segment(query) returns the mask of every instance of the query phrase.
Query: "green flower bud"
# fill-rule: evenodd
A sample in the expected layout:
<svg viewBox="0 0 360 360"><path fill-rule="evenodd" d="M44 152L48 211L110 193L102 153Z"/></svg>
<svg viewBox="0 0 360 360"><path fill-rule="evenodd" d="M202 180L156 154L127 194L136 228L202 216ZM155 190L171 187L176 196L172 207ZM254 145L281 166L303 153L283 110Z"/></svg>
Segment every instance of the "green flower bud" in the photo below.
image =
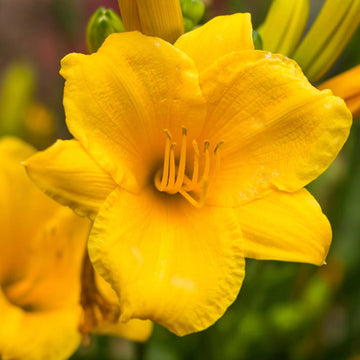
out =
<svg viewBox="0 0 360 360"><path fill-rule="evenodd" d="M194 26L194 22L190 19L185 17L183 18L184 24L184 31L187 32L193 30Z"/></svg>
<svg viewBox="0 0 360 360"><path fill-rule="evenodd" d="M192 20L194 25L198 24L200 22L204 15L205 9L205 7L204 3L200 0L180 0L181 7L183 14L184 18L188 18L188 19Z"/></svg>
<svg viewBox="0 0 360 360"><path fill-rule="evenodd" d="M261 50L263 49L263 45L261 35L256 31L254 29L252 34L254 46L256 50Z"/></svg>
<svg viewBox="0 0 360 360"><path fill-rule="evenodd" d="M0 136L8 135L12 135L20 137L24 137L24 120L27 111L34 98L34 93L36 85L36 75L35 70L30 64L14 62L5 71L0 86Z"/></svg>
<svg viewBox="0 0 360 360"><path fill-rule="evenodd" d="M103 7L99 7L94 13L91 17L88 23L86 31L86 36L88 51L90 53L96 52L102 44L108 35L119 32L124 32L125 30L122 22L120 18L117 13L110 9L106 9Z"/></svg>

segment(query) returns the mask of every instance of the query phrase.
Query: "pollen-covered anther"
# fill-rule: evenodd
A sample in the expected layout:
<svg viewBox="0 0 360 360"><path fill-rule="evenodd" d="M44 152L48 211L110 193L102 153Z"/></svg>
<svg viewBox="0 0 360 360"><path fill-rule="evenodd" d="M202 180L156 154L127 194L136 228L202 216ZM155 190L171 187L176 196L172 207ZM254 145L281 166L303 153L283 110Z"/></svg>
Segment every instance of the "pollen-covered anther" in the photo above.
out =
<svg viewBox="0 0 360 360"><path fill-rule="evenodd" d="M222 142L218 143L214 149L213 155L210 153L210 141L204 141L204 148L201 154L196 140L192 140L193 152L193 163L191 177L187 172L189 165L187 168L187 131L185 127L182 127L182 138L179 158L177 160L175 153L176 143L172 142L172 138L168 129L163 129L167 137L165 146L163 166L157 172L154 179L155 186L159 191L171 194L175 194L179 193L195 207L202 207L205 203L210 177L215 175L219 166L219 148ZM214 170L211 173L211 163L214 156L215 164ZM200 175L200 168L203 169Z"/></svg>

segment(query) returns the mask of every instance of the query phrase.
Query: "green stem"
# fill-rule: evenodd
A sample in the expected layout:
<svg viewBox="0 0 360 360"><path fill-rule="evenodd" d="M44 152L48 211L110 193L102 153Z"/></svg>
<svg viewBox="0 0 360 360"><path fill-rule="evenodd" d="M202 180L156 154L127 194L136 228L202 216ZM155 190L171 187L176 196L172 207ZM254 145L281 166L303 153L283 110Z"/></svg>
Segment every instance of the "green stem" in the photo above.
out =
<svg viewBox="0 0 360 360"><path fill-rule="evenodd" d="M134 360L144 360L146 357L146 343L135 343L135 353Z"/></svg>

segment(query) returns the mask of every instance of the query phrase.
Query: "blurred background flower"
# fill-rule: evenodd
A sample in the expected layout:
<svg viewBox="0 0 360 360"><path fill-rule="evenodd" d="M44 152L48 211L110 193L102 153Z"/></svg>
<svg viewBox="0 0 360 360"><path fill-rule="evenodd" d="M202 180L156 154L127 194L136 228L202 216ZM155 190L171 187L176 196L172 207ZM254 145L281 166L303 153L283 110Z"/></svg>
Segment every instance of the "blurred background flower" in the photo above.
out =
<svg viewBox="0 0 360 360"><path fill-rule="evenodd" d="M146 344L137 344L124 340L106 337L95 337L91 347L79 349L72 359L79 359L213 360L278 359L301 360L355 360L360 358L360 226L360 125L355 121L349 140L338 158L325 174L308 187L320 202L333 227L333 243L325 266L319 269L310 265L284 263L247 261L246 270L247 275L238 299L215 325L203 332L179 338L162 328L155 326L153 335ZM2 115L7 110L21 125L20 137L25 138L39 148L44 148L56 138L68 138L62 106L63 79L58 74L61 58L71 51L86 52L85 32L88 19L98 6L110 7L118 12L117 0L32 0L1 0L0 7L0 128L4 132L11 132L4 122L6 117ZM204 20L218 14L251 11L255 29L263 22L272 1L254 0L203 0L207 7ZM327 74L326 79L343 72L360 63L360 31L358 28L340 57ZM324 1L320 0L311 0L308 24L314 21ZM36 137L32 139L28 134L35 128L34 132L49 130L41 141ZM8 79L12 77L20 80L11 80L14 84L9 86ZM19 100L15 107L13 102L15 98Z"/></svg>

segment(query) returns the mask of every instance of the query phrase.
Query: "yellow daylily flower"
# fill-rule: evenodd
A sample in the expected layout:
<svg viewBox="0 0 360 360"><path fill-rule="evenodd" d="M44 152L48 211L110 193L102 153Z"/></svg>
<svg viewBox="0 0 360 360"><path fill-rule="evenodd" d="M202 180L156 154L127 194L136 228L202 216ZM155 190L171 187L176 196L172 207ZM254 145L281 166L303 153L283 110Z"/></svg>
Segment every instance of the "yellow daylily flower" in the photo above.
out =
<svg viewBox="0 0 360 360"><path fill-rule="evenodd" d="M172 43L184 32L184 26L181 8L179 0L118 0L118 2L122 18L125 28L128 31L138 30L147 35L156 36L160 37Z"/></svg>
<svg viewBox="0 0 360 360"><path fill-rule="evenodd" d="M331 240L331 228L319 205L304 187L326 169L336 156L347 138L351 124L351 115L341 99L312 87L296 63L280 55L253 50L251 21L249 14L235 14L216 18L199 28L180 37L174 46L159 38L148 37L137 32L110 35L97 53L91 55L71 54L63 58L61 74L66 79L64 97L67 125L75 139L57 142L50 148L31 157L26 163L28 173L38 186L55 199L94 220L88 243L90 258L95 268L118 294L121 320L136 318L154 320L179 335L201 330L213 324L236 298L244 277L245 257L305 262L323 265Z"/></svg>
<svg viewBox="0 0 360 360"><path fill-rule="evenodd" d="M0 142L0 182L1 186L0 207L1 254L0 277L0 355L1 359L34 360L55 360L68 358L76 349L81 341L78 327L82 311L79 304L80 290L80 271L83 254L89 229L90 222L77 216L70 210L61 206L43 194L28 178L21 162L36 151L32 147L15 138L3 138ZM137 340L145 340L151 332L151 324L139 320L126 324L105 325L93 331L121 336ZM108 286L102 279L99 284L102 293L108 299L113 299L115 295L104 289Z"/></svg>

